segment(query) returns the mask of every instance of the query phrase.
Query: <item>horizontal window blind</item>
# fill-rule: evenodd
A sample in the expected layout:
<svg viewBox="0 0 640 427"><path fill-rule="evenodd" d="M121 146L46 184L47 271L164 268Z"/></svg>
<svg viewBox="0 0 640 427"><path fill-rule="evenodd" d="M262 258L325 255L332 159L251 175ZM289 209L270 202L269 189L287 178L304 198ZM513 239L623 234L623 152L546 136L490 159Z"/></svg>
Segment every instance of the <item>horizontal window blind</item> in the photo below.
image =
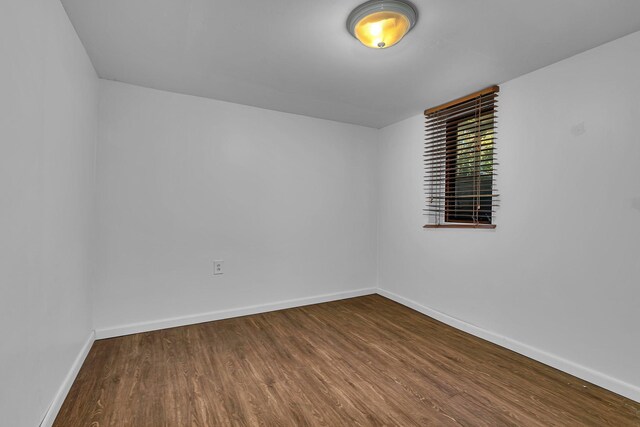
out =
<svg viewBox="0 0 640 427"><path fill-rule="evenodd" d="M425 172L424 183L427 202L425 212L428 218L428 224L424 228L455 227L495 228L495 213L500 201L496 188L496 155L498 86L493 86L451 102L425 111L425 147L424 156Z"/></svg>

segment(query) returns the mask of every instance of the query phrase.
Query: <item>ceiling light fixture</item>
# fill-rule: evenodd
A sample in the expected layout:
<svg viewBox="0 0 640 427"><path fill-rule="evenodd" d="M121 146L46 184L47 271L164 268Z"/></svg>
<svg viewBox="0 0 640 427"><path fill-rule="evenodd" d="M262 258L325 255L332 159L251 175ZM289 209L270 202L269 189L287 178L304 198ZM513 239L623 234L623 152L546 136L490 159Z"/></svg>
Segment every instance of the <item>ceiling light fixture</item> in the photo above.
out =
<svg viewBox="0 0 640 427"><path fill-rule="evenodd" d="M358 6L352 11L347 20L347 30L364 45L371 48L388 48L399 42L414 26L417 20L417 12L414 6L408 2L399 0L372 0Z"/></svg>

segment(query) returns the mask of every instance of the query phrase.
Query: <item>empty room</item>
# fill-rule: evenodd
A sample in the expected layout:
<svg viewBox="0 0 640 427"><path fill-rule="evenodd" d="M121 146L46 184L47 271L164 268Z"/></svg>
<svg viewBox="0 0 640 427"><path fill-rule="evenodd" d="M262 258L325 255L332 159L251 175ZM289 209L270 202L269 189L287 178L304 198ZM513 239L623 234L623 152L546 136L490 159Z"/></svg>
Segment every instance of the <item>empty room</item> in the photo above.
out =
<svg viewBox="0 0 640 427"><path fill-rule="evenodd" d="M361 426L640 426L640 131L640 0L0 0L0 427Z"/></svg>

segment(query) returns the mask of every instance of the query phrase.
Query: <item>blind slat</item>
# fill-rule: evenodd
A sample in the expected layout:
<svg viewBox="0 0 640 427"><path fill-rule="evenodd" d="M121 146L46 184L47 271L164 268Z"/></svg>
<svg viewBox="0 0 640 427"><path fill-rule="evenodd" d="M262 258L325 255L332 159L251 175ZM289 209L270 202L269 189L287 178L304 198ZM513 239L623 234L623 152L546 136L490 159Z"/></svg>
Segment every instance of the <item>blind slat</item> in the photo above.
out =
<svg viewBox="0 0 640 427"><path fill-rule="evenodd" d="M445 130L435 133L425 133L425 141L428 141L429 145L435 145L444 143L449 137L457 135L472 135L479 132L484 136L495 133L495 127L498 123L494 121L490 123L483 124L479 126L475 123L469 125L464 128L454 127L449 130Z"/></svg>
<svg viewBox="0 0 640 427"><path fill-rule="evenodd" d="M428 109L424 111L425 116L433 114L464 103L482 96L490 96L499 92L499 86L494 85L463 97L438 106Z"/></svg>
<svg viewBox="0 0 640 427"><path fill-rule="evenodd" d="M459 169L454 166L450 167L442 169L442 170L438 169L430 168L430 171L432 175L436 175L437 176L441 174L438 172L447 172L456 171L456 173L460 174L464 173L468 173L472 171L475 171L475 168L471 168L467 166L462 168L463 169ZM499 165L498 163L494 162L493 165ZM492 175L496 173L492 170Z"/></svg>
<svg viewBox="0 0 640 427"><path fill-rule="evenodd" d="M438 164L442 162L446 162L447 158L452 155L456 155L458 161L463 158L471 157L476 158L480 156L488 156L492 153L498 150L494 147L486 147L480 150L472 149L466 150L460 149L444 151L437 153L426 154L423 156L425 159L425 164L427 163Z"/></svg>
<svg viewBox="0 0 640 427"><path fill-rule="evenodd" d="M429 130L433 130L445 127L448 125L456 124L478 117L478 110L477 107L462 111L458 114L451 116L444 116L436 119L436 118L427 119L424 128ZM484 111L479 114L484 119L488 120L496 117L495 112L498 107L496 103L483 104L482 110Z"/></svg>

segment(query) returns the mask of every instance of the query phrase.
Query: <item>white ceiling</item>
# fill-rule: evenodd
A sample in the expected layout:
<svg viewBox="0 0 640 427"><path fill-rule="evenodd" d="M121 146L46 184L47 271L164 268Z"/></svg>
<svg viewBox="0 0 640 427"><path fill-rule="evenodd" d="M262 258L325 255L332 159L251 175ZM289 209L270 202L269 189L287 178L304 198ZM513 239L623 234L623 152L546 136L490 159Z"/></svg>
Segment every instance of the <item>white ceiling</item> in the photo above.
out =
<svg viewBox="0 0 640 427"><path fill-rule="evenodd" d="M495 83L500 83L640 29L640 0L415 0L419 15L417 26L398 45L382 51L363 47L347 33L345 22L350 11L362 1L356 0L61 0L87 49L100 77L160 89L379 128L416 114L425 109Z"/></svg>

